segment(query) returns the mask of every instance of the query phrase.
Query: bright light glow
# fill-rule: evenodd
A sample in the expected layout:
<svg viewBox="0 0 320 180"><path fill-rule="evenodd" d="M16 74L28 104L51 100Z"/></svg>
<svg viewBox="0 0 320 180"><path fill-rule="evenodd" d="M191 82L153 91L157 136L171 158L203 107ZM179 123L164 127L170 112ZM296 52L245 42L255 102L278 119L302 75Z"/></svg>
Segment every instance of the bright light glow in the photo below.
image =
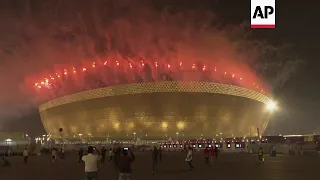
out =
<svg viewBox="0 0 320 180"><path fill-rule="evenodd" d="M7 139L4 141L8 142L12 142L12 139Z"/></svg>
<svg viewBox="0 0 320 180"><path fill-rule="evenodd" d="M206 69L206 66L203 66L203 71L207 70Z"/></svg>
<svg viewBox="0 0 320 180"><path fill-rule="evenodd" d="M177 124L177 128L180 130L184 129L185 127L185 123L183 122L178 122Z"/></svg>
<svg viewBox="0 0 320 180"><path fill-rule="evenodd" d="M165 122L162 122L161 126L164 130L165 129L168 127L168 124Z"/></svg>
<svg viewBox="0 0 320 180"><path fill-rule="evenodd" d="M276 108L277 110L277 106L276 102L272 101L271 101L267 103L267 109L271 111L275 110Z"/></svg>
<svg viewBox="0 0 320 180"><path fill-rule="evenodd" d="M51 89L54 85L54 83L58 83L61 81L55 81L56 77L59 78L61 77L56 73L55 72L55 77L52 77L51 75L47 78L42 79L42 81L35 81L39 83L35 83L31 84L36 88ZM84 72L88 70L85 68L77 68L73 66L70 67L66 67L60 71L62 77L63 76L67 76L69 72L70 73L74 73L77 74L80 72ZM265 90L258 84L255 82L250 82L242 81L241 86L250 86L250 89L254 90L261 93L266 94ZM154 66L153 66L156 70L157 72L159 68L167 67L170 70L177 70L172 68L171 66L175 67L174 64L159 64L158 62L154 62ZM221 70L221 74L223 75L224 74L226 79L227 77L234 78L233 82L234 81L236 80L240 81L244 78L237 74L237 78L235 75L231 73L227 74L227 72L223 70ZM202 68L198 70L200 71L211 71L210 67L212 66L207 64L202 66ZM183 62L179 62L180 68L178 69L182 70L186 69L186 71L190 70L190 69L186 67L182 68L182 66ZM122 61L118 61L114 61L116 68L120 68L120 62L122 63ZM91 66L94 68L101 66L95 62L92 62ZM192 68L193 71L198 71L196 64L192 64L191 68ZM113 60L112 62L104 61L103 65L113 64ZM127 67L132 68L136 68L134 67L133 67L132 63L127 63ZM139 61L141 62L141 66L145 66L145 62L143 61ZM214 71L217 71L217 67L213 65ZM275 109L272 106L271 107L271 109Z"/></svg>

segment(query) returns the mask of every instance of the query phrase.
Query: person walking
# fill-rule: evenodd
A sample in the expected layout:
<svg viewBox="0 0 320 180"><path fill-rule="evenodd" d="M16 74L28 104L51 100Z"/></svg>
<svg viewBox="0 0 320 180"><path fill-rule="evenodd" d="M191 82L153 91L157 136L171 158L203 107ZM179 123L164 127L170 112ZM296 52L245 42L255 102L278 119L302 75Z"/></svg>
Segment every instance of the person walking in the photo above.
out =
<svg viewBox="0 0 320 180"><path fill-rule="evenodd" d="M216 159L217 160L218 160L219 152L219 147L215 146L214 151L214 155Z"/></svg>
<svg viewBox="0 0 320 180"><path fill-rule="evenodd" d="M85 151L81 148L80 147L78 154L79 161L77 162L82 163L83 162L82 159L84 152Z"/></svg>
<svg viewBox="0 0 320 180"><path fill-rule="evenodd" d="M162 149L161 146L158 150L159 156L159 160L161 163L162 159Z"/></svg>
<svg viewBox="0 0 320 180"><path fill-rule="evenodd" d="M260 147L258 151L258 158L260 162L264 162L264 155L262 147Z"/></svg>
<svg viewBox="0 0 320 180"><path fill-rule="evenodd" d="M28 147L26 147L23 152L24 162L24 164L27 164L28 162L28 155L29 157Z"/></svg>
<svg viewBox="0 0 320 180"><path fill-rule="evenodd" d="M154 175L155 172L157 168L158 160L158 150L156 146L154 146L152 152L152 174Z"/></svg>
<svg viewBox="0 0 320 180"><path fill-rule="evenodd" d="M113 160L114 162L114 166L117 171L119 168L119 159L121 155L122 149L120 145L116 148L115 147Z"/></svg>
<svg viewBox="0 0 320 180"><path fill-rule="evenodd" d="M132 168L131 170L131 163L135 160L135 156L130 148L127 148L122 150L121 155L119 159L119 180L130 180ZM128 153L129 151L130 155L129 157Z"/></svg>
<svg viewBox="0 0 320 180"><path fill-rule="evenodd" d="M88 155L86 155L82 157L82 161L85 163L85 180L97 180L98 178L98 163L100 159L100 155L99 151L95 149L94 147L90 146L88 148ZM94 154L94 151L96 150L97 154Z"/></svg>
<svg viewBox="0 0 320 180"><path fill-rule="evenodd" d="M109 150L108 159L109 163L113 160L114 152L114 151L111 147Z"/></svg>
<svg viewBox="0 0 320 180"><path fill-rule="evenodd" d="M186 161L189 167L189 171L192 171L190 170L194 169L194 167L192 163L193 155L193 151L192 147L189 147L185 161Z"/></svg>
<svg viewBox="0 0 320 180"><path fill-rule="evenodd" d="M204 150L204 154L205 164L208 165L209 165L209 150L207 146ZM210 150L211 150L211 149L210 148Z"/></svg>
<svg viewBox="0 0 320 180"><path fill-rule="evenodd" d="M57 158L57 152L54 147L52 150L52 163L56 163L55 162Z"/></svg>
<svg viewBox="0 0 320 180"><path fill-rule="evenodd" d="M105 161L106 151L107 151L105 147L102 147L101 152L101 163L103 164Z"/></svg>

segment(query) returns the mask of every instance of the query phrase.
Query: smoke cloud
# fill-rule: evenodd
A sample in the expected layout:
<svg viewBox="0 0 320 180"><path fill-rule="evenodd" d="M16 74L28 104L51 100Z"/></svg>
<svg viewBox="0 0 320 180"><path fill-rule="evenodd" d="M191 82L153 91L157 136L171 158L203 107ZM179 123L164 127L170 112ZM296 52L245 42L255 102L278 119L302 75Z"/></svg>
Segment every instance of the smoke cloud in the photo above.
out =
<svg viewBox="0 0 320 180"><path fill-rule="evenodd" d="M86 64L101 60L104 58L128 62L135 64L143 60L150 63L159 62L174 64L181 62L189 66L199 62L212 64L229 72L240 74L248 79L267 86L270 91L280 89L290 77L295 70L299 61L291 57L283 47L277 47L253 39L246 24L234 26L223 27L215 14L201 11L185 11L168 8L154 8L152 3L145 1L116 0L116 1L107 0L91 1L53 0L45 1L28 0L24 1L9 1L1 2L0 11L0 22L2 26L0 30L0 117L13 116L21 116L36 108L43 98L36 93L33 86L34 81L67 67Z"/></svg>

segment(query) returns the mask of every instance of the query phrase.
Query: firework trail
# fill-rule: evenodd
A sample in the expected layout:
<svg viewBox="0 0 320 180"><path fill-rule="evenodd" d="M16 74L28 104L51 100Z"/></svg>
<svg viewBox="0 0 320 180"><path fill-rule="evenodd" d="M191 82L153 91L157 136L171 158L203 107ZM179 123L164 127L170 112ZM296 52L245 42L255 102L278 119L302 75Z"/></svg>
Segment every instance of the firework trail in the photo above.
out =
<svg viewBox="0 0 320 180"><path fill-rule="evenodd" d="M36 106L43 101L70 93L99 87L126 83L147 82L162 79L169 80L204 80L208 78L216 82L240 84L246 87L253 82L270 91L282 86L294 71L298 61L293 59L279 54L279 49L264 43L251 40L245 25L221 28L216 16L210 13L193 11L194 12L185 11L171 12L167 9L155 10L150 3L141 4L140 1L95 1L83 3L76 1L53 1L37 2L30 0L19 6L13 2L2 2L0 22L7 25L0 30L0 73L1 93L3 97L0 101L1 114L11 113L15 110L17 114ZM215 72L214 71L228 72L229 77L237 77L238 81L226 81L223 73L218 76L206 75L205 71ZM202 71L201 75L189 74L179 75L181 68L186 68L188 73L194 70ZM56 91L45 92L34 89L39 86L41 90L47 87ZM240 78L248 84L239 82ZM60 75L62 80L57 80ZM91 69L96 66L95 71ZM202 76L195 79L195 76Z"/></svg>

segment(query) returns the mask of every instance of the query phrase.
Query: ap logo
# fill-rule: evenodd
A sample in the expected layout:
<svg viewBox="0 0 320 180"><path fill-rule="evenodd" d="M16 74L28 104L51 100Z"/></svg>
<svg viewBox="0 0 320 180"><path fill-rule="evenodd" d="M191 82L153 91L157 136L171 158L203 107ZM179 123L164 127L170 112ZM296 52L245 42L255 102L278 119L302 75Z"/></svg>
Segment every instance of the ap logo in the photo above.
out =
<svg viewBox="0 0 320 180"><path fill-rule="evenodd" d="M275 28L275 21L276 23L275 16L276 12L275 5L275 0L251 0L251 28Z"/></svg>

